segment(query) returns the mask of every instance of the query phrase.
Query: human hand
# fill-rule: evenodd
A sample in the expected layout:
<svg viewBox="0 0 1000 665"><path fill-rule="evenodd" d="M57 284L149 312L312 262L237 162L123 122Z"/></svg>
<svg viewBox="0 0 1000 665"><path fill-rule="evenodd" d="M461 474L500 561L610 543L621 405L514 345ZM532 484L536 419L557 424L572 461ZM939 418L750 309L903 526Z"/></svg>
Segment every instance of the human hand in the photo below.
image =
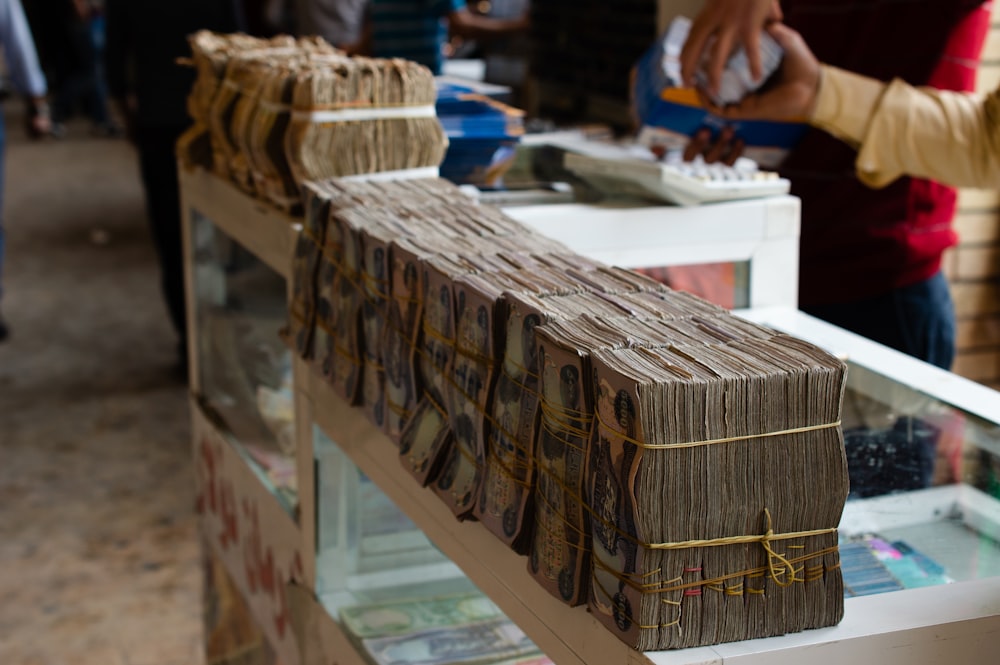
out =
<svg viewBox="0 0 1000 665"><path fill-rule="evenodd" d="M746 51L752 76L755 81L760 80L763 71L760 53L759 35L762 28L769 23L782 20L782 15L778 0L708 0L693 22L681 54L681 67L682 79L686 85L693 85L695 73L707 48L711 47L711 54L708 62L707 73L710 91L717 92L727 59L741 41Z"/></svg>
<svg viewBox="0 0 1000 665"><path fill-rule="evenodd" d="M37 116L39 117L32 118L29 124L28 134L35 139L39 139L49 135L51 132L52 127L50 118L47 116Z"/></svg>
<svg viewBox="0 0 1000 665"><path fill-rule="evenodd" d="M691 139L685 148L683 155L684 161L692 161L700 154L706 163L722 162L728 166L732 166L744 151L745 143L742 138L735 138L735 131L730 127L725 127L713 143L710 129L704 128L699 130Z"/></svg>
<svg viewBox="0 0 1000 665"><path fill-rule="evenodd" d="M810 118L813 114L818 96L822 67L799 33L778 22L768 27L768 31L784 50L784 59L773 83L768 85L765 90L747 97L739 103L716 111L724 117L731 119L762 119L783 121Z"/></svg>
<svg viewBox="0 0 1000 665"><path fill-rule="evenodd" d="M32 98L28 100L28 112L26 118L26 130L29 136L33 139L40 139L50 134L51 130L51 122L48 104L44 98Z"/></svg>

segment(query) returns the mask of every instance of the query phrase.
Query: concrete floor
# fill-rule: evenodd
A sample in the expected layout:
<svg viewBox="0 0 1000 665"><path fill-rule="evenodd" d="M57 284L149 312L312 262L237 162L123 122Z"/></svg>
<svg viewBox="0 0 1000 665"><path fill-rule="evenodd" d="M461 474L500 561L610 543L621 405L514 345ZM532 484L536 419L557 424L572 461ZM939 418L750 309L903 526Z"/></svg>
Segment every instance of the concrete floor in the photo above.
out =
<svg viewBox="0 0 1000 665"><path fill-rule="evenodd" d="M71 125L68 139L29 144L14 117L8 117L7 180L4 193L7 252L2 309L13 333L0 347L0 664L9 665L197 665L204 662L201 645L201 565L193 502L193 481L185 387L175 378L176 344L159 292L158 269L147 230L135 153L125 141L88 138L86 125ZM20 104L13 100L5 105L9 114Z"/></svg>

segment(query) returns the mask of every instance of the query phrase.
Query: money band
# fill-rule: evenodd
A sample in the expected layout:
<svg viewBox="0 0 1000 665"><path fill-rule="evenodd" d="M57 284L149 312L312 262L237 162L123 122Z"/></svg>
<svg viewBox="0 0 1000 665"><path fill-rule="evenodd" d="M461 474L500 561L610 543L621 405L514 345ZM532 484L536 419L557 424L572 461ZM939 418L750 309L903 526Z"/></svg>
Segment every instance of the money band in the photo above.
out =
<svg viewBox="0 0 1000 665"><path fill-rule="evenodd" d="M595 415L601 427L616 437L643 449L655 450L660 449L672 449L696 447L770 437L809 432L838 427L841 425L841 421L775 431L691 442L681 442L662 444L651 444L626 436L605 422L601 417L599 411L595 411Z"/></svg>
<svg viewBox="0 0 1000 665"><path fill-rule="evenodd" d="M761 543L765 545L773 541L817 536L836 532L837 528L831 528L805 531L781 533L775 534L769 527L765 534L728 537L713 539L680 541L671 543L662 543L640 544L644 549L659 550L672 550L719 546L735 544Z"/></svg>
<svg viewBox="0 0 1000 665"><path fill-rule="evenodd" d="M541 423L544 428L567 445L572 445L562 439L560 435L574 435L586 441L590 441L591 433L590 425L593 419L592 415L585 411L566 409L560 406L552 404L542 396L538 402L543 416ZM578 446L571 446L578 449L583 450ZM575 425L573 421L577 421L579 425Z"/></svg>
<svg viewBox="0 0 1000 665"><path fill-rule="evenodd" d="M404 418L408 418L412 411L411 409L408 409L403 405L395 401L387 395L386 398L386 402L389 410L395 415Z"/></svg>
<svg viewBox="0 0 1000 665"><path fill-rule="evenodd" d="M388 294L382 289L390 285L390 280L385 278L377 278L366 271L361 273L362 281L366 287L371 287L378 292L374 297L369 296L369 301L381 302L388 299ZM366 296L370 290L366 288Z"/></svg>
<svg viewBox="0 0 1000 665"><path fill-rule="evenodd" d="M573 432L565 428L554 428L551 420L547 417L543 417L540 422L540 426L544 431L548 433L561 444L583 453L587 453L587 447L572 444L564 437L568 434L573 436ZM536 460L540 464L540 458Z"/></svg>
<svg viewBox="0 0 1000 665"><path fill-rule="evenodd" d="M528 385L518 377L513 376L507 368L508 362L521 372L525 378L531 378L537 381L538 375L529 371L524 366L505 357L502 367L503 374L513 383L527 393L534 395L537 392L535 387Z"/></svg>
<svg viewBox="0 0 1000 665"><path fill-rule="evenodd" d="M642 584L635 581L630 577L612 569L603 562L600 557L595 555L592 560L594 566L603 570L623 583L644 594L658 594L691 589L702 587L714 590L722 590L721 583L734 579L745 577L763 577L769 570L768 566L747 569L706 580L701 580L685 583L677 583L679 578L674 579L663 582ZM839 551L839 546L835 545L786 560L791 564L800 563ZM787 583L779 581L780 585L786 587L795 582L806 582L803 578L792 577ZM840 567L839 560L836 564L820 566L825 570L834 570ZM757 590L746 588L745 593L763 592L762 588ZM810 581L814 581L818 578L813 576Z"/></svg>
<svg viewBox="0 0 1000 665"><path fill-rule="evenodd" d="M425 105L423 106L380 107L345 108L328 110L292 110L292 120L318 123L388 119L436 118L436 109L434 105Z"/></svg>
<svg viewBox="0 0 1000 665"><path fill-rule="evenodd" d="M397 180L414 179L437 178L439 175L439 170L437 166L429 166L406 169L340 176L340 180L349 182L358 181L373 181L375 182Z"/></svg>
<svg viewBox="0 0 1000 665"><path fill-rule="evenodd" d="M621 615L627 618L640 629L653 630L677 626L681 622L681 617L668 623L646 625L636 622L634 617L628 612L628 608L619 603L594 576L592 579L595 589L599 590L610 604L616 608ZM745 594L760 595L765 593L763 588L744 587L744 583L740 582L723 588L723 585L714 583L700 583L703 587L731 596L740 596ZM753 578L763 577L763 571L757 571L738 573ZM689 589L685 589L685 595L701 595L700 589ZM679 606L681 602L665 599L661 601L670 605ZM839 569L839 563L826 569L830 570ZM820 572L819 577L823 575L824 566L817 566ZM607 570L610 574L615 575L614 571Z"/></svg>

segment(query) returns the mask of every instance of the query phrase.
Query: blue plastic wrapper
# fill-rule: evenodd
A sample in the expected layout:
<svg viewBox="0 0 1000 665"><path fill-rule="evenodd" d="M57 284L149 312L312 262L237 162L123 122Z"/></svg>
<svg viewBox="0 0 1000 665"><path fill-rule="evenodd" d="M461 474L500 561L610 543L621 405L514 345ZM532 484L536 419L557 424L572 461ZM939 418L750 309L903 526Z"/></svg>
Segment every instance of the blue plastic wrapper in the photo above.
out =
<svg viewBox="0 0 1000 665"><path fill-rule="evenodd" d="M744 121L727 120L711 111L697 90L681 86L679 57L687 32L686 19L675 19L664 34L653 43L640 59L635 67L632 90L634 108L637 118L643 129L641 140L646 143L657 143L669 149L683 148L691 137L702 128L709 128L715 135L727 126L734 128L736 138L742 139L746 146L744 154L766 168L777 167L791 148L795 146L809 127L805 122ZM724 73L720 92L724 102L732 102L754 89L742 69L747 66L745 54L736 53L730 60ZM780 65L780 53L765 52L765 77Z"/></svg>
<svg viewBox="0 0 1000 665"><path fill-rule="evenodd" d="M504 104L481 92L472 84L465 86L459 84L439 82L436 109L439 120L449 140L449 146L440 168L440 176L458 184L472 184L480 187L501 188L503 175L513 162L517 144L524 132L522 111Z"/></svg>

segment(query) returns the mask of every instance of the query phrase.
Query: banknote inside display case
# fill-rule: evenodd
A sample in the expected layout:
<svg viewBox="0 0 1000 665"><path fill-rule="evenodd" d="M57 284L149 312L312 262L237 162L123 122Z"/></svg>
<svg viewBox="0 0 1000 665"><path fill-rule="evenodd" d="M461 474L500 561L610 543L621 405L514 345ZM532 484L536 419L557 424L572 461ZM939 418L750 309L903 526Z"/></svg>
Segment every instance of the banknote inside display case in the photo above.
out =
<svg viewBox="0 0 1000 665"><path fill-rule="evenodd" d="M535 644L426 537L421 530L317 427L313 438L318 470L317 596L364 658L374 665L410 664L441 665L452 663L503 663L507 665L548 665L552 662L543 655Z"/></svg>

